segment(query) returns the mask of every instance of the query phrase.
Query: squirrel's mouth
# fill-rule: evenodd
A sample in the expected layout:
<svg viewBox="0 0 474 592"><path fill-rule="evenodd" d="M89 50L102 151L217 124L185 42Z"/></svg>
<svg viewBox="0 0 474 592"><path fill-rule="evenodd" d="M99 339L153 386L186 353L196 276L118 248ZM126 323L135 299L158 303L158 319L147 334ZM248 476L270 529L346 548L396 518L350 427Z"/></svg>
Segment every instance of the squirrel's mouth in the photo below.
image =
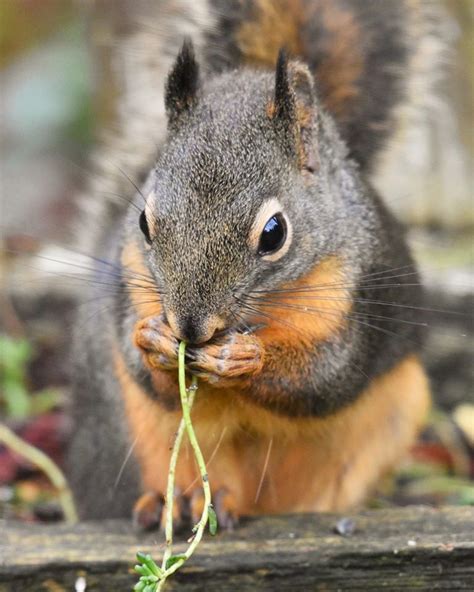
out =
<svg viewBox="0 0 474 592"><path fill-rule="evenodd" d="M185 341L190 344L197 345L205 343L214 338L218 332L224 332L228 329L228 325L222 317L218 315L212 314L205 315L195 311L190 313L178 314L171 310L167 310L165 314L166 319L173 333L177 339Z"/></svg>
<svg viewBox="0 0 474 592"><path fill-rule="evenodd" d="M222 316L214 315L202 316L194 314L189 314L180 316L169 310L163 313L165 319L177 339L183 340L192 345L200 345L220 338L232 333L250 334L262 328L265 324L248 321L234 319L229 315L225 320Z"/></svg>

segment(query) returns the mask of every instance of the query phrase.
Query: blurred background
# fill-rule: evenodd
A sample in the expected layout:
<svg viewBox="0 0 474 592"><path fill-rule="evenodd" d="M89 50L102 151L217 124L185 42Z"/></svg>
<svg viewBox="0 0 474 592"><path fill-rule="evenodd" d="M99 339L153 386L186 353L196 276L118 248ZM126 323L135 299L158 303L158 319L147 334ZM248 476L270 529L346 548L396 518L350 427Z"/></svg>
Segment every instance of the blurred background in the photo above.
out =
<svg viewBox="0 0 474 592"><path fill-rule="evenodd" d="M69 429L64 411L69 393L69 344L73 311L77 305L77 285L61 276L77 226L77 199L90 173L90 156L98 130L108 126L113 117L120 84L113 66L113 32L116 22L107 11L97 10L93 23L86 17L91 3L62 0L3 0L0 4L1 149L0 196L0 419L60 464ZM474 503L474 418L473 331L474 253L474 0L446 0L446 34L451 43L443 64L445 75L438 83L438 94L417 117L417 125L408 130L398 149L397 168L384 170L384 182L379 182L389 205L410 228L410 239L428 289L428 306L450 312L430 312L426 360L433 384L436 406L427 429L398 475L369 502L373 505L424 503ZM60 511L47 481L33 466L0 444L0 514L30 520L60 519Z"/></svg>

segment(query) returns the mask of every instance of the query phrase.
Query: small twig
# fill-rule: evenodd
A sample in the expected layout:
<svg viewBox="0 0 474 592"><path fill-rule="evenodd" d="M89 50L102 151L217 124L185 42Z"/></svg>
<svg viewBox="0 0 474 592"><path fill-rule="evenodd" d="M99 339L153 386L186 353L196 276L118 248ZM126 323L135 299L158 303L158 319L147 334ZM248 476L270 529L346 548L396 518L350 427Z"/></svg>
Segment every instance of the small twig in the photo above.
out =
<svg viewBox="0 0 474 592"><path fill-rule="evenodd" d="M173 516L174 494L175 473L177 461L182 440L186 427L183 417L177 431L171 456L168 477L166 500L166 516L165 531L166 547L163 558L162 564L162 568L166 573L166 565L169 558L172 554L173 530ZM194 401L195 389L190 392L188 399L188 404L191 409Z"/></svg>
<svg viewBox="0 0 474 592"><path fill-rule="evenodd" d="M170 460L166 499L166 519L165 528L166 546L161 567L160 569L149 555L137 554L137 559L141 563L134 568L142 576L134 589L138 591L153 590L159 592L163 589L167 578L181 567L186 560L190 558L201 540L206 527L209 521L211 533L215 534L216 522L215 512L212 507L210 487L204 459L195 434L191 419L191 412L197 388L197 379L193 377L190 387L186 389L185 362L185 342L181 342L178 355L179 363L179 387L183 416L177 431ZM173 512L175 476L177 461L183 437L186 430L200 471L205 500L203 512L199 521L193 528L193 533L188 549L181 555L172 555L173 533Z"/></svg>
<svg viewBox="0 0 474 592"><path fill-rule="evenodd" d="M19 454L41 469L46 474L57 490L58 495L63 511L66 522L73 525L79 521L72 494L63 473L56 464L56 463L40 450L29 444L19 437L4 424L0 424L0 442L2 442L15 452Z"/></svg>
<svg viewBox="0 0 474 592"><path fill-rule="evenodd" d="M194 428L192 424L190 412L196 390L197 382L194 376L188 393L186 388L185 367L185 342L181 342L179 348L179 381L180 393L183 415L182 423L184 422L189 439L194 452L199 469L205 498L203 512L197 525L194 527L195 533L188 548L179 560L167 569L163 575L167 577L176 571L192 554L201 540L209 518L209 508L212 502L211 493L205 462L195 434ZM168 508L167 523L169 515L172 514L172 508ZM161 589L161 583L157 590Z"/></svg>

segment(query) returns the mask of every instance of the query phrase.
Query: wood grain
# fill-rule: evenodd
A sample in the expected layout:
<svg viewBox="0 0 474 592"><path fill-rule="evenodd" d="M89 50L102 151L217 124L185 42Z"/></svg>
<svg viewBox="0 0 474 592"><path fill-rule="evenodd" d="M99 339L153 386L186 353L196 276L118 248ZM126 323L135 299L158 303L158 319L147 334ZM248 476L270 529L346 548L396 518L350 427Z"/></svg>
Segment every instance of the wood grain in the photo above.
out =
<svg viewBox="0 0 474 592"><path fill-rule="evenodd" d="M254 519L245 522L233 533L221 533L214 539L206 538L193 558L170 583L167 590L219 592L252 591L277 592L286 590L359 592L374 591L443 590L474 590L474 507L444 508L440 510L416 507L386 510L375 510L351 515L356 527L352 536L343 537L335 533L334 526L341 516L336 514L300 515ZM73 591L78 576L86 577L87 592L129 591L136 579L131 570L137 549L149 552L160 560L163 538L161 534L135 535L128 521L111 521L98 523L84 523L75 527L30 525L0 521L0 592L33 591L52 592Z"/></svg>

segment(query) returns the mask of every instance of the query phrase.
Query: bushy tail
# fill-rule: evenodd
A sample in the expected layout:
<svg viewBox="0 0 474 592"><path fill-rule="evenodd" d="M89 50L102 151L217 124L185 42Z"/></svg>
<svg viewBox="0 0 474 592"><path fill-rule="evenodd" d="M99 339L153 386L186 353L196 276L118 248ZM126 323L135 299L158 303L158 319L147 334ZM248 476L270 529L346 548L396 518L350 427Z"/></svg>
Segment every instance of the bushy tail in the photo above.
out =
<svg viewBox="0 0 474 592"><path fill-rule="evenodd" d="M377 2L366 0L241 0L210 0L218 25L209 36L209 59L211 67L221 69L245 64L270 67L274 66L279 48L284 47L294 56L306 61L315 75L322 102L334 116L353 156L364 169L370 169L389 138L402 124L407 108L421 103L426 95L432 93L432 81L444 52L444 19L438 4L429 0L385 0Z"/></svg>

